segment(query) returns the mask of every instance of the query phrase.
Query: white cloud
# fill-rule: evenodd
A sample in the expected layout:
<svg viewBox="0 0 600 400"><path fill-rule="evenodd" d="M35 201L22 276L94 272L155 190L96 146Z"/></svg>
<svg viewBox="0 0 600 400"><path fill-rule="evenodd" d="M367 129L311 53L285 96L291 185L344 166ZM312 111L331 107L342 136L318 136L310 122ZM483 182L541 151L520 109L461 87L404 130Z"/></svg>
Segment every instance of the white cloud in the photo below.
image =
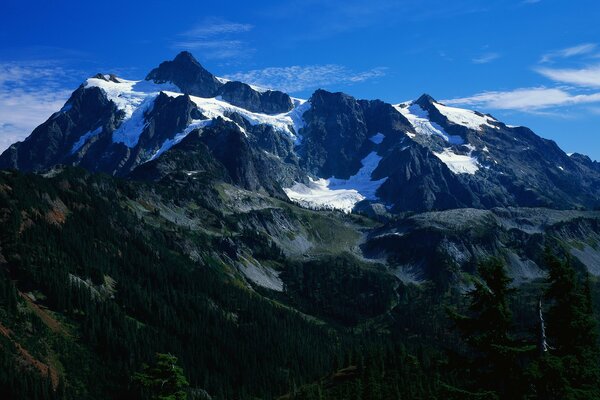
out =
<svg viewBox="0 0 600 400"><path fill-rule="evenodd" d="M235 23L213 19L206 20L201 24L184 33L185 36L199 38L207 38L227 34L233 34L247 32L253 29L253 25L249 24Z"/></svg>
<svg viewBox="0 0 600 400"><path fill-rule="evenodd" d="M576 56L583 55L591 53L595 51L597 47L597 45L593 43L584 43L578 45L562 49L547 53L543 55L540 61L542 63L547 63L552 61L558 58L570 58Z"/></svg>
<svg viewBox="0 0 600 400"><path fill-rule="evenodd" d="M385 75L385 68L380 67L361 72L354 72L344 66L333 64L325 65L296 66L282 67L272 67L244 72L240 72L226 76L228 79L237 80L265 87L281 90L287 92L297 92L306 89L310 89L333 85L334 84L348 84L355 83L377 78Z"/></svg>
<svg viewBox="0 0 600 400"><path fill-rule="evenodd" d="M37 126L43 122L54 112L60 109L70 94L70 90L66 90L62 87L64 79L70 73L61 67L51 63L42 62L24 63L9 62L0 64L0 151L3 151L13 143L25 139Z"/></svg>
<svg viewBox="0 0 600 400"><path fill-rule="evenodd" d="M591 88L600 88L600 64L579 69L563 69L541 68L536 69L537 72L550 79L559 82L577 85L579 86Z"/></svg>
<svg viewBox="0 0 600 400"><path fill-rule="evenodd" d="M495 53L486 53L472 59L472 62L476 64L484 64L489 63L499 58L501 54Z"/></svg>
<svg viewBox="0 0 600 400"><path fill-rule="evenodd" d="M515 110L528 112L557 107L570 105L592 103L600 103L600 93L586 94L572 94L562 89L556 88L535 87L533 88L521 88L510 91L493 91L480 93L469 97L443 100L443 103L450 105L464 105L501 110Z"/></svg>
<svg viewBox="0 0 600 400"><path fill-rule="evenodd" d="M199 24L193 28L178 35L180 37L173 43L173 47L180 49L195 50L201 51L201 57L209 59L225 59L245 56L255 51L245 42L235 37L250 31L255 27L249 24L231 22L215 18L206 18Z"/></svg>

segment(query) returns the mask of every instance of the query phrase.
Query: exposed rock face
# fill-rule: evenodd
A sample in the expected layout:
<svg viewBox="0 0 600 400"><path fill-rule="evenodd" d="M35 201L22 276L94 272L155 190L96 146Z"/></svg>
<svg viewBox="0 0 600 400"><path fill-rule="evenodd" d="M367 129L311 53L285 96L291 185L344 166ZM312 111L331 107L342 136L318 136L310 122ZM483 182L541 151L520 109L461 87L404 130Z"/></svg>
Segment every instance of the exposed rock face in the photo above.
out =
<svg viewBox="0 0 600 400"><path fill-rule="evenodd" d="M289 111L293 108L293 104L289 95L279 91L274 91L270 90L262 92L253 89L251 86L241 82L231 81L226 83L219 89L218 94L226 101L237 106L253 112L268 114L277 114Z"/></svg>
<svg viewBox="0 0 600 400"><path fill-rule="evenodd" d="M159 181L164 178L176 176L187 176L195 178L201 178L204 182L214 179L226 182L231 182L227 172L224 167L211 153L209 149L200 139L203 131L199 129L192 132L180 143L162 156L148 162L142 164L135 168L130 175L131 179L154 181Z"/></svg>
<svg viewBox="0 0 600 400"><path fill-rule="evenodd" d="M385 175L389 177L380 188L378 193L382 200L393 205L391 212L400 212L409 210L420 211L446 209L471 206L474 202L473 195L457 177L443 165L438 158L425 148L418 146L404 147L400 145L392 148L380 163L378 168L375 172L375 176Z"/></svg>
<svg viewBox="0 0 600 400"><path fill-rule="evenodd" d="M360 160L367 152L369 145L367 141L368 135L368 129L362 107L353 97L342 93L332 93L322 90L317 90L310 99L311 109L304 114L307 125L302 132L303 141L299 151L303 165L311 172L319 176L347 178L360 168Z"/></svg>
<svg viewBox="0 0 600 400"><path fill-rule="evenodd" d="M188 52L185 51L178 54L174 60L162 62L158 67L154 69L147 75L146 80L152 81L156 83L162 83L171 82L179 87L183 93L203 97L214 97L223 84L212 74L202 67L202 65Z"/></svg>
<svg viewBox="0 0 600 400"><path fill-rule="evenodd" d="M77 164L90 170L103 172L124 177L139 165L149 160L161 147L165 141L172 138L178 133L184 130L193 119L205 119L205 117L200 113L187 95L176 97L170 97L161 92L154 101L153 106L144 116L145 122L136 145L130 148L121 143L113 142L112 134L104 135L94 142L86 144L86 148L83 148L74 155L79 159L72 160L71 164Z"/></svg>
<svg viewBox="0 0 600 400"><path fill-rule="evenodd" d="M34 130L30 136L24 141L13 144L0 156L0 168L12 168L27 171L34 171L43 169L54 165L63 163L71 157L73 146L82 135L100 128L109 129L114 125L120 114L114 104L109 100L100 88L85 88L81 85L71 96L61 111L55 113L45 122Z"/></svg>
<svg viewBox="0 0 600 400"><path fill-rule="evenodd" d="M245 189L264 193L275 197L286 198L278 179L286 172L286 168L280 159L266 154L251 143L248 137L235 123L219 118L209 126L194 131L164 155L147 163L142 164L132 172L132 177L137 179L152 180L159 180L170 174L185 173L203 178L220 179L237 185ZM295 172L292 167L291 174Z"/></svg>
<svg viewBox="0 0 600 400"><path fill-rule="evenodd" d="M184 148L202 159L197 167L216 179L226 179L244 188L286 198L285 191L302 204L348 210L362 202L360 208L367 211L382 210L386 213L417 212L467 207L485 209L497 207L545 207L558 209L595 208L600 206L600 164L582 155L568 156L552 141L541 138L525 127L510 127L487 114L445 106L426 94L413 102L391 105L379 100L358 100L346 94L316 90L307 103L281 92L257 90L249 85L217 78L201 66L190 53L182 52L171 61L164 62L148 74L146 82L127 81L111 75L96 75L76 90L62 109L37 128L24 142L14 144L0 156L0 168L40 171L60 164L81 166L87 169L125 177L136 170L135 175L157 179L174 173L180 161L182 170L193 167L194 162L181 154ZM222 174L215 173L216 165L224 169ZM177 152L178 157L169 157L170 151Z"/></svg>
<svg viewBox="0 0 600 400"><path fill-rule="evenodd" d="M484 210L466 208L439 212L427 212L389 223L384 227L373 231L363 247L370 256L387 259L403 280L440 280L447 284L459 278L460 271L475 272L478 263L492 256L499 256L506 262L509 272L516 283L544 277L543 262L545 245L565 247L565 251L570 252L578 262L594 274L600 273L594 262L600 254L597 250L589 246L582 248L577 243L595 240L600 236L600 213L589 211L563 211L529 208L499 208Z"/></svg>

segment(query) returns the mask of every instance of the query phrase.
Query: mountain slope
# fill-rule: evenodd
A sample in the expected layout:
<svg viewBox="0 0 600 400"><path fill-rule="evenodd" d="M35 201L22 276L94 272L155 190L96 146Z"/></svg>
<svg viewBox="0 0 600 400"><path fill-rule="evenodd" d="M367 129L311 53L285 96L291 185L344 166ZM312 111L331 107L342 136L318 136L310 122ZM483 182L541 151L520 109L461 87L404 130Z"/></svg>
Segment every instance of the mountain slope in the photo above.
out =
<svg viewBox="0 0 600 400"><path fill-rule="evenodd" d="M209 145L207 154L225 167L232 182L246 189L259 190L312 207L351 210L359 203L361 209L383 206L388 212L421 211L466 207L485 208L515 206L568 209L596 207L599 203L600 168L579 156L569 157L553 142L539 137L525 127L510 127L488 115L446 106L425 95L413 102L392 105L376 100L358 100L346 94L317 90L309 100L294 99L282 92L259 89L246 84L217 78L201 66L190 53L184 52L151 71L145 81L129 81L110 75L95 75L75 91L63 108L33 132L24 142L14 144L0 156L0 167L39 171L61 164L82 166L87 169L126 177L140 166L165 156L193 131L201 137L216 122L222 134L199 139Z"/></svg>

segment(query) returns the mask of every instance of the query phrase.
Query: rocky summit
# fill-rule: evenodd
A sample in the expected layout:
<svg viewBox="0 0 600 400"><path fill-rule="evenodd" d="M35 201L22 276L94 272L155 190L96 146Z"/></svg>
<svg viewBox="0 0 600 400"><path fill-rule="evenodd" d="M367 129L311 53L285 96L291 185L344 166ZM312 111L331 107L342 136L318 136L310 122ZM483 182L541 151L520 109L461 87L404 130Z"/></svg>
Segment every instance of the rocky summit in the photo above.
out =
<svg viewBox="0 0 600 400"><path fill-rule="evenodd" d="M185 146L187 137L195 137L209 147L204 156L224 164L228 178L247 189L264 191L315 209L382 210L392 214L461 208L526 207L545 207L559 209L592 209L600 204L600 168L583 155L567 155L552 141L541 138L525 127L510 126L485 113L445 106L426 94L416 100L394 105L377 100L360 100L346 94L318 90L308 99L292 98L287 94L217 77L210 73L189 52L182 52L171 61L165 61L149 73L144 81L132 81L107 74L99 74L88 79L73 93L65 105L21 143L15 143L0 156L0 167L31 171L43 171L59 165L81 166L89 170L124 177L145 175L135 169L149 170L148 163L159 164L173 152Z"/></svg>

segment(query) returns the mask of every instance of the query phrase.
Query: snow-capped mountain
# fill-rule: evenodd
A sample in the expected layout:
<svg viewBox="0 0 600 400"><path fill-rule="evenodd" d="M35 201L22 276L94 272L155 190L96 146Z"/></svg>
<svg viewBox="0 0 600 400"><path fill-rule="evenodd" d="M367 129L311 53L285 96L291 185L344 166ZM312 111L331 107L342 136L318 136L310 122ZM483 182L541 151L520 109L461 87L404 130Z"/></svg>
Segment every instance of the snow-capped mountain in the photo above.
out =
<svg viewBox="0 0 600 400"><path fill-rule="evenodd" d="M119 176L157 180L182 172L201 174L315 208L334 208L350 211L356 208L369 212L396 212L474 207L523 206L561 208L592 208L600 204L600 168L585 156L565 154L554 142L541 138L525 127L511 127L483 113L446 106L425 95L414 101L393 105L377 100L358 100L348 95L318 90L307 100L293 98L280 91L266 90L216 77L205 69L187 51L151 70L144 81L131 81L111 75L99 74L86 80L71 96L65 105L22 142L14 144L0 156L0 167L34 171L47 169L59 164L74 165Z"/></svg>

